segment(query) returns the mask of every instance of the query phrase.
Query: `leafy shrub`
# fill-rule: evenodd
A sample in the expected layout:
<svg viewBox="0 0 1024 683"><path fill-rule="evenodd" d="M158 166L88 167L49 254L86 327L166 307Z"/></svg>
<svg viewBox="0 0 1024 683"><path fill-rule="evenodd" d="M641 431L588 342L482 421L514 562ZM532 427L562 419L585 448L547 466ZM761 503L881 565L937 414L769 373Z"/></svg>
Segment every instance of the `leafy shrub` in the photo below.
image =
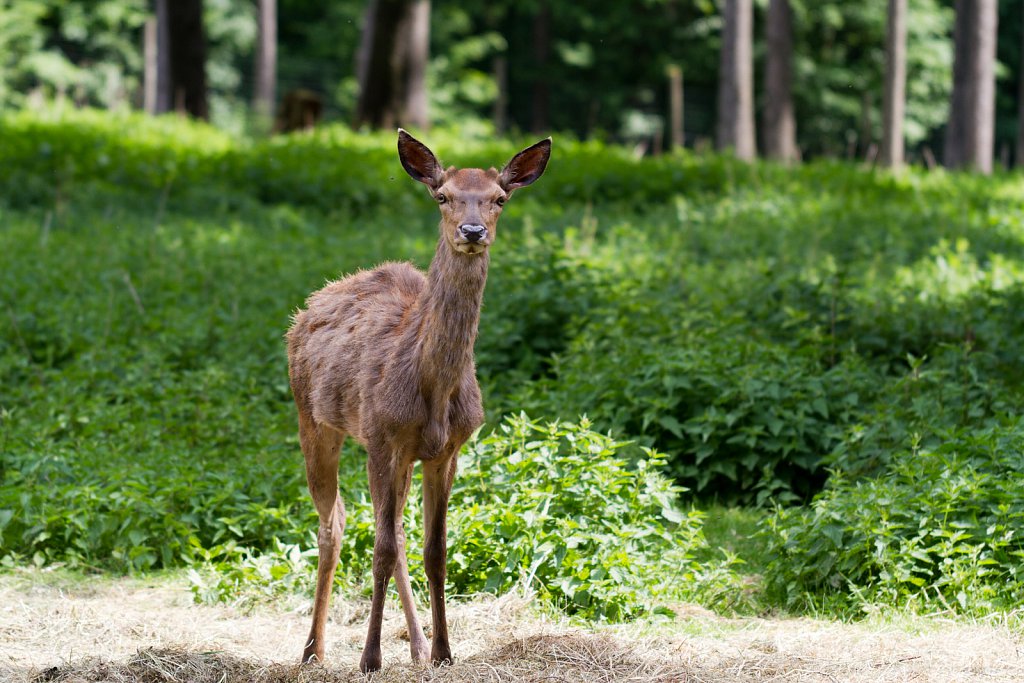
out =
<svg viewBox="0 0 1024 683"><path fill-rule="evenodd" d="M609 323L592 323L555 362L553 377L528 386L522 401L534 411L555 407L588 415L601 425L644 438L644 442L671 453L667 470L698 492L734 499L763 501L771 495L790 500L815 493L823 478L822 457L839 445L844 426L856 416L874 377L853 359L829 368L812 356L758 339L748 327L707 321L704 315L661 301L659 306L676 314L638 324L640 329L618 322L622 317L608 316ZM632 312L640 318L657 315L645 304Z"/></svg>
<svg viewBox="0 0 1024 683"><path fill-rule="evenodd" d="M301 469L283 468L242 473L205 468L201 473L193 470L190 462L171 461L156 469L145 464L107 463L68 449L58 453L30 458L3 457L4 488L0 498L0 552L9 562L30 557L37 564L62 562L72 566L127 571L191 565L203 551L230 542L256 548L269 548L274 539L305 540L311 527L309 513L302 509Z"/></svg>
<svg viewBox="0 0 1024 683"><path fill-rule="evenodd" d="M503 395L511 383L523 383L537 378L549 372L553 355L563 350L569 343L574 332L573 324L580 312L588 310L597 297L598 273L588 262L568 252L559 238L549 233L502 236L502 248L507 250L491 268L476 354L480 377L487 395ZM511 409L511 404L500 406Z"/></svg>
<svg viewBox="0 0 1024 683"><path fill-rule="evenodd" d="M211 127L170 116L162 117L83 110L64 110L44 116L26 111L0 117L0 185L12 205L51 204L99 186L106 194L125 190L146 194L172 193L181 197L238 194L270 203L288 202L321 209L373 210L385 203L410 207L420 189L403 178L396 161L393 132L365 134L339 126L321 127L312 133L259 140L235 139ZM940 196L950 188L943 175L913 176L906 180L871 174L837 162L821 161L793 170L779 166L746 164L728 156L698 156L685 152L638 160L627 148L590 141L558 140L554 159L543 183L530 190L530 197L554 206L570 202L601 202L642 210L670 202L679 196L726 195L740 187L768 185L786 186L794 176L808 183L824 182L842 188L851 199L862 193L897 201L910 192ZM467 138L461 130L432 130L429 143L447 161L457 161L462 165L500 166L524 143Z"/></svg>
<svg viewBox="0 0 1024 683"><path fill-rule="evenodd" d="M676 500L681 491L660 473L664 457L650 450L630 464L620 455L624 444L590 430L588 422L539 424L521 416L506 423L488 437L473 443L460 463L461 472L452 493L449 581L458 592L504 592L521 583L574 614L617 621L650 612L662 601L707 590L699 581L703 567L694 560L693 552L704 545L699 512L682 513Z"/></svg>
<svg viewBox="0 0 1024 683"><path fill-rule="evenodd" d="M619 455L624 444L590 430L587 424L539 424L522 417L510 420L490 436L473 442L463 457L450 508L449 588L455 593L504 592L521 584L572 614L618 621L663 608L673 600L724 595L735 580L727 565L698 563L692 553L704 547L700 513L679 510L678 489L659 472L663 457L650 451L630 464ZM191 463L174 461L158 469L147 467L123 468L50 456L29 461L4 458L5 491L0 500L0 550L6 564L31 558L38 564L64 562L73 566L137 570L179 566L194 566L193 589L198 600L250 600L311 588L315 571L315 514L304 490L301 467L292 459L243 471L190 471ZM369 573L373 542L373 516L359 459L348 453L341 484L349 515L341 553L341 582L361 585ZM406 513L412 572L422 589L422 533L415 489Z"/></svg>
<svg viewBox="0 0 1024 683"><path fill-rule="evenodd" d="M935 447L920 448L920 437L911 439L908 450L894 452L889 464L876 478L856 479L837 473L809 508L778 509L769 526L769 571L766 580L778 599L796 608L823 602L844 605L875 603L922 606L937 602L955 610L981 614L998 608L1015 608L1024 596L1024 574L1020 568L1024 549L1018 532L1024 516L1024 422L1018 416L984 429L963 428L938 434Z"/></svg>

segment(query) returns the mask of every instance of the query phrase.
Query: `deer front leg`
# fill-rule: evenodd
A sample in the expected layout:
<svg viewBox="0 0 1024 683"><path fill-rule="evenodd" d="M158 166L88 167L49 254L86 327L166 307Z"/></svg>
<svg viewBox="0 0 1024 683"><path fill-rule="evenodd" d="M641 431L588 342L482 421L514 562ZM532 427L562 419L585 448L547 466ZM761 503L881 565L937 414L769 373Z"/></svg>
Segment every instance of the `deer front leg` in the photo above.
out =
<svg viewBox="0 0 1024 683"><path fill-rule="evenodd" d="M389 453L369 448L368 471L369 485L375 520L375 538L372 565L373 587L368 631L360 663L360 670L364 673L379 670L382 664L381 645L380 646L383 614L386 593L390 579L396 570L398 555L398 543L396 531L396 514L398 497L402 483L402 474L396 471L396 464Z"/></svg>
<svg viewBox="0 0 1024 683"><path fill-rule="evenodd" d="M411 483L413 466L411 464L406 467L399 497L397 502L396 519L396 535L398 550L398 554L394 576L406 620L410 643L410 651L413 660L419 662L428 662L429 652L426 640L418 618L414 596L412 591L407 562L406 547L406 535L404 529L403 513Z"/></svg>
<svg viewBox="0 0 1024 683"><path fill-rule="evenodd" d="M449 641L445 605L445 587L447 552L447 531L446 522L448 501L457 463L457 448L449 457L440 461L423 463L423 488L425 535L424 562L429 588L433 628L433 638L431 658L435 664L453 663Z"/></svg>

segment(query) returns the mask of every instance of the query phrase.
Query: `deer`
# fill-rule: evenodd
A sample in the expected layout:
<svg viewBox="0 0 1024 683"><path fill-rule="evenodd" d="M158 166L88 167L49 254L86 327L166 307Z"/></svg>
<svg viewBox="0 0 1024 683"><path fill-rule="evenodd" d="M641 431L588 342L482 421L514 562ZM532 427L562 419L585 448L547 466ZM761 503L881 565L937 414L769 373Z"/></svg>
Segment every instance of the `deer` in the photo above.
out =
<svg viewBox="0 0 1024 683"><path fill-rule="evenodd" d="M391 262L335 280L309 296L286 334L290 383L297 409L300 446L304 457L308 487L319 518L317 576L310 631L303 650L302 663L324 662L324 633L346 515L338 484L339 451L348 436L364 446L375 532L372 560L372 594L367 634L359 666L364 674L382 668L381 633L386 592L393 575L407 625L412 659L417 663L452 664L445 608L448 503L461 447L484 422L484 411L475 369L474 349L492 245L504 204L516 189L532 184L543 174L550 156L550 137L516 153L502 169L444 168L431 150L403 129L398 129L398 159L409 176L426 186L440 209L439 237L435 254L425 275L410 263ZM421 463L424 534L423 563L427 580L432 624L432 642L429 650L418 616L408 570L403 514L416 462Z"/></svg>

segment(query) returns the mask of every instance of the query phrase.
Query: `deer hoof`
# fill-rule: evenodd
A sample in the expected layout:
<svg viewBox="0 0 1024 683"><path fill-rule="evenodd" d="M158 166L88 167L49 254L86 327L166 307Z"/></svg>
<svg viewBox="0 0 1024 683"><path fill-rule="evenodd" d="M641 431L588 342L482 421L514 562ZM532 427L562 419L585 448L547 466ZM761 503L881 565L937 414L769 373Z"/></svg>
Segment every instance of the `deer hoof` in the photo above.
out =
<svg viewBox="0 0 1024 683"><path fill-rule="evenodd" d="M374 652L364 651L360 663L360 671L363 673L368 673L380 670L382 665L382 657L379 649Z"/></svg>
<svg viewBox="0 0 1024 683"><path fill-rule="evenodd" d="M312 640L304 649L301 662L303 665L323 662L324 657L324 652L322 647L320 648L316 647L316 641Z"/></svg>
<svg viewBox="0 0 1024 683"><path fill-rule="evenodd" d="M454 662L450 648L447 644L440 646L434 646L431 658L433 663L436 666L447 665L451 666Z"/></svg>

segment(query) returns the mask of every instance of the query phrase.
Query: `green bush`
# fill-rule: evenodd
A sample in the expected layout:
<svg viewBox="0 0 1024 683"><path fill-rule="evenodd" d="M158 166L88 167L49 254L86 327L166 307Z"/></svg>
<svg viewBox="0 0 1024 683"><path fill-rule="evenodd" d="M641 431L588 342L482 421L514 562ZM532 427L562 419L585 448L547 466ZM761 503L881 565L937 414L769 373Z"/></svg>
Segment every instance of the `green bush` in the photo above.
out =
<svg viewBox="0 0 1024 683"><path fill-rule="evenodd" d="M1024 573L1021 568L1024 546L1018 534L1024 515L1024 421L1015 416L985 429L962 428L936 434L936 447L920 448L921 436L913 437L906 450L892 452L890 464L876 477L857 479L836 472L825 489L808 508L779 508L769 524L769 569L766 581L776 599L795 609L824 604L839 608L879 604L920 607L937 603L959 612L982 614L997 609L1014 609L1024 597Z"/></svg>
<svg viewBox="0 0 1024 683"><path fill-rule="evenodd" d="M588 422L539 424L520 416L471 446L460 463L461 472L453 489L450 521L451 551L448 582L459 592L504 592L519 584L533 589L542 597L584 617L618 621L652 611L667 600L695 597L710 588L700 580L706 569L694 560L693 552L704 546L699 512L681 512L677 498L681 491L661 473L664 457L650 450L629 463L621 454L625 444L590 430Z"/></svg>
<svg viewBox="0 0 1024 683"><path fill-rule="evenodd" d="M523 401L532 411L551 406L582 413L622 434L632 434L672 454L668 470L698 492L733 499L762 502L771 495L786 500L812 495L823 481L822 456L831 452L844 436L843 427L854 418L875 377L852 358L829 368L813 356L762 340L745 325L724 325L667 304L671 329L656 332L647 324L643 333L617 322L592 324L555 363L552 377L527 386ZM655 315L645 305L639 315Z"/></svg>
<svg viewBox="0 0 1024 683"><path fill-rule="evenodd" d="M832 473L824 490L806 508L777 508L767 525L767 584L774 599L796 608L827 605L842 609L876 603L921 607L937 602L951 609L979 614L1010 606L1023 595L1019 564L1023 551L1015 531L1024 510L1024 422L1020 420L1019 392L996 377L997 359L968 345L938 347L934 359L908 357L904 375L886 383L825 460Z"/></svg>

